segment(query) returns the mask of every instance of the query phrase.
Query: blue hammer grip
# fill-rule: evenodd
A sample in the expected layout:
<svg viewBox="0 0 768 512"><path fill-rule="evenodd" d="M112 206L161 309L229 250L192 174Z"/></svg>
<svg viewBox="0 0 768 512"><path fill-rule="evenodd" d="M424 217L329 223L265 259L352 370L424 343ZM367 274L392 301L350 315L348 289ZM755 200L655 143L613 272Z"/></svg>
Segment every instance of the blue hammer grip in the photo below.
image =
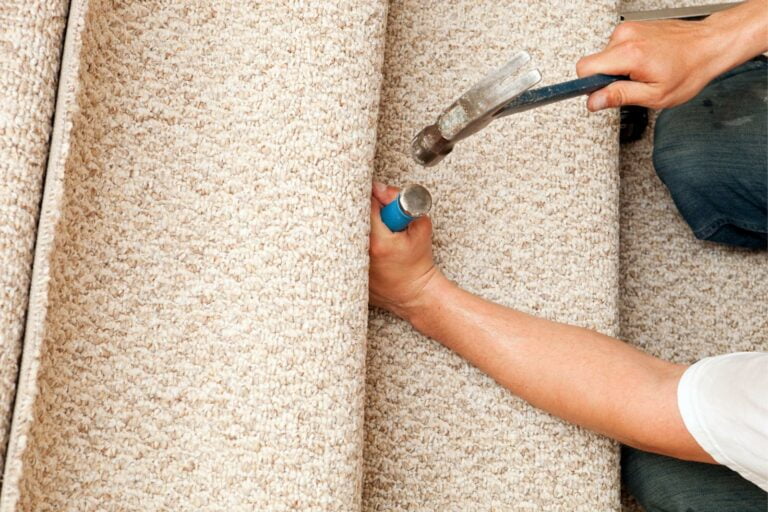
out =
<svg viewBox="0 0 768 512"><path fill-rule="evenodd" d="M382 208L381 213L381 218L385 225L393 232L397 232L405 230L407 227L415 218L404 212L400 203L400 194L396 199Z"/></svg>
<svg viewBox="0 0 768 512"><path fill-rule="evenodd" d="M585 78L577 79L524 92L502 108L494 117L501 117L564 100L591 93L607 86L614 82L621 80L629 80L628 76L597 74Z"/></svg>

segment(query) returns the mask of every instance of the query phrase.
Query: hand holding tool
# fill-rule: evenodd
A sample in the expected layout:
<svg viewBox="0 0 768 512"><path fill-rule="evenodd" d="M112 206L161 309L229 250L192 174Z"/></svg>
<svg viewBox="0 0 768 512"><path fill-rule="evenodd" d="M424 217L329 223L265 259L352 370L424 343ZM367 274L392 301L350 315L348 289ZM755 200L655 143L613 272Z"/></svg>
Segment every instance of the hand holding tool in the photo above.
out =
<svg viewBox="0 0 768 512"><path fill-rule="evenodd" d="M466 92L440 114L435 124L430 125L421 130L414 138L411 143L412 156L416 162L424 166L433 166L450 153L457 142L479 131L495 119L519 112L593 92L627 76L596 75L544 87L533 90L528 90L542 79L538 69L525 69L532 59L525 51L518 53L504 66L489 74Z"/></svg>
<svg viewBox="0 0 768 512"><path fill-rule="evenodd" d="M428 190L422 186L417 184L412 184L404 187L396 199L384 207L381 211L381 217L383 222L391 231L396 232L405 230L410 223L417 218L427 215L431 208L432 204L432 199Z"/></svg>

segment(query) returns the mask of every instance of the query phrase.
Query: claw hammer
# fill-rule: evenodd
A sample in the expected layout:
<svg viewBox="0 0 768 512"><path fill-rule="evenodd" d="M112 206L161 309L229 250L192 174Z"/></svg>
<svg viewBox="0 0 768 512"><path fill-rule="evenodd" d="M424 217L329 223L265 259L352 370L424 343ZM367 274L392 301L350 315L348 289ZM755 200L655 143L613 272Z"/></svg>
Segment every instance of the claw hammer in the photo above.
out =
<svg viewBox="0 0 768 512"><path fill-rule="evenodd" d="M435 165L453 150L454 145L461 140L479 131L496 119L509 115L593 92L619 80L628 80L626 76L600 74L530 90L542 78L538 69L528 67L532 59L527 52L521 51L502 67L490 73L468 90L439 115L435 123L424 128L414 137L411 143L412 156L417 163L427 167Z"/></svg>

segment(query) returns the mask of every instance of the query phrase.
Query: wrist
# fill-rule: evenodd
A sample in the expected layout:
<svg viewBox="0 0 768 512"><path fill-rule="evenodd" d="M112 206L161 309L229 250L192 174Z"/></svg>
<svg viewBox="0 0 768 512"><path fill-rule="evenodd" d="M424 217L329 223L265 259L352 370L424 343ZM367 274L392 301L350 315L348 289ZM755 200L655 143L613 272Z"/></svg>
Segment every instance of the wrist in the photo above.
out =
<svg viewBox="0 0 768 512"><path fill-rule="evenodd" d="M424 334L429 335L429 327L433 320L437 315L437 311L444 302L446 296L456 285L445 277L436 267L433 267L428 275L425 276L425 282L418 295L406 304L401 305L396 312L396 314L410 323L415 329Z"/></svg>
<svg viewBox="0 0 768 512"><path fill-rule="evenodd" d="M735 67L760 54L768 51L768 0L752 0L733 8L713 14L699 23L710 33L706 43L711 56L712 72L712 78Z"/></svg>

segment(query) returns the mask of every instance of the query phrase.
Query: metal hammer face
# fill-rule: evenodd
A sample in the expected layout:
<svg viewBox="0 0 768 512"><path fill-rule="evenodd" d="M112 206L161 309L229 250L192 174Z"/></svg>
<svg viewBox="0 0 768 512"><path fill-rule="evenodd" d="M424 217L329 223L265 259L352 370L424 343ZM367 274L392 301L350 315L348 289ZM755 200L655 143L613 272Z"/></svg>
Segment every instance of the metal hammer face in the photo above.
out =
<svg viewBox="0 0 768 512"><path fill-rule="evenodd" d="M424 166L433 166L451 152L455 143L482 129L494 119L494 115L508 103L541 80L541 73L536 69L526 69L531 60L530 55L524 51L516 54L508 63L486 76L442 112L435 123L426 127L415 136L411 143L412 156L416 162Z"/></svg>
<svg viewBox="0 0 768 512"><path fill-rule="evenodd" d="M411 141L411 152L414 159L417 163L427 167L435 165L451 152L453 148L454 142L445 139L442 135L436 123L426 127L419 132Z"/></svg>

